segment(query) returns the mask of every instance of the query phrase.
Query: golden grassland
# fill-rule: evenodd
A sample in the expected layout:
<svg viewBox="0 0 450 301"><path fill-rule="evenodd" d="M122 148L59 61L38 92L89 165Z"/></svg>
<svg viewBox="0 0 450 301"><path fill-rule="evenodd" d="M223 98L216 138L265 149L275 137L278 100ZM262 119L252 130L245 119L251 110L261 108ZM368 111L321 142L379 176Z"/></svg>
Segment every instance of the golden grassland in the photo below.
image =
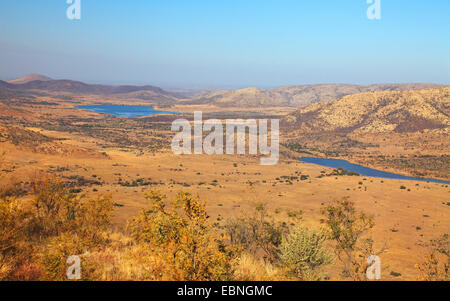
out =
<svg viewBox="0 0 450 301"><path fill-rule="evenodd" d="M121 280L125 279L152 280L146 267L156 268L161 260L160 254L148 254L145 245L133 243L133 238L124 233L126 224L149 204L144 194L150 190L157 190L172 199L181 191L197 196L206 201L206 209L210 222L216 229L224 229L230 219L253 215L255 207L262 203L274 221L292 227L290 217L295 212L302 210L302 225L316 230L323 227L324 214L321 210L329 203L347 197L353 201L357 210L373 216L375 225L365 236L373 238L375 250L385 249L380 255L384 280L415 280L421 275L415 264L421 264L429 252L428 242L449 233L450 225L450 188L444 184L353 176L333 175L333 169L300 162L294 159L299 153L282 148L282 156L279 163L273 166L260 166L258 156L202 155L174 156L163 142L167 143L168 137L167 122L151 119L151 126L162 125L151 133L155 139L145 144L138 144L137 134L125 127L142 126L138 121L126 121L122 123L100 114L74 109L74 103L59 100L57 106L47 105L8 106L8 110L1 110L3 127L15 126L26 131L34 132L56 140L40 142L38 147L25 143L13 144L7 138L0 142L0 151L5 154L2 166L1 185L15 185L25 191L19 199L31 203L35 197L32 193L33 180L39 175L57 177L68 183L68 188L74 194L95 198L101 195L111 195L115 206L108 232L110 244L89 254L107 263L94 279ZM428 148L433 155L448 154L448 148L430 134L430 142L418 149L412 142L406 150L402 145L415 140L414 134L403 134L400 139L386 137L376 136L371 138L366 135L356 139L379 145L369 150L356 146L343 157L372 166L379 166L370 156L377 154L401 156L420 153L431 144L436 144L437 148ZM234 258L233 279L254 279L258 280L285 279L283 269L265 259L259 250L255 256L245 252ZM178 105L169 110L190 113L197 109L213 114L220 110L211 106L198 106ZM341 279L342 264L337 260L328 265L324 269L330 280ZM240 108L226 108L227 112L247 111L251 114L286 114L290 109L282 108L258 111ZM123 103L123 100L91 97L89 103ZM79 130L83 125L99 124L104 121L106 126L88 132ZM409 169L401 169L386 162L386 170L408 174ZM130 136L128 140L115 142L110 139L125 134ZM319 141L307 150L312 152L324 142ZM38 101L56 101L53 97L41 97ZM96 136L111 130L110 136ZM448 175L440 171L440 177L448 179ZM168 276L156 279L175 279ZM328 242L331 249L334 243ZM141 256L142 262L136 261Z"/></svg>
<svg viewBox="0 0 450 301"><path fill-rule="evenodd" d="M404 280L414 280L416 276L414 265L420 261L427 249L421 245L441 234L447 233L450 228L449 209L449 186L440 184L410 181L388 180L350 176L331 176L318 178L324 170L327 175L333 170L291 160L282 160L277 166L265 167L260 166L256 158L229 156L175 156L169 153L139 156L117 151L108 151L109 158L100 158L55 156L15 151L7 153L8 162L14 162L15 170L11 176L17 181L31 178L39 170L49 171L63 167L69 170L55 174L68 177L75 175L93 179L93 175L106 183L82 188L84 193L91 195L112 193L114 202L122 206L115 209L114 222L120 228L145 205L144 192L148 190L148 186L126 187L118 184L119 178L131 183L141 178L158 183L150 185L172 198L178 191L184 191L199 195L207 201L207 210L213 221L223 225L227 218L243 215L260 202L266 203L269 210L280 213L274 217L282 220L289 211L302 210L305 224L319 227L321 218L320 208L327 203L347 196L354 201L358 209L374 215L376 224L372 232L375 242L380 246L386 243L388 247L382 258L386 272L395 271L401 273ZM301 177L301 175L309 176L307 180L294 180L286 182L283 177ZM407 189L399 189L404 185Z"/></svg>

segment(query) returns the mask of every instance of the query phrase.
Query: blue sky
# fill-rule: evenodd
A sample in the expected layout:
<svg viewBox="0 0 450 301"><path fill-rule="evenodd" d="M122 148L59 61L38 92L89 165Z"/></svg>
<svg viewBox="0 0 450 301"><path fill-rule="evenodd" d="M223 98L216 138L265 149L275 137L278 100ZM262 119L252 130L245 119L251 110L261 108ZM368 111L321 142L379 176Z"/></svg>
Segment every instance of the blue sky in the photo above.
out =
<svg viewBox="0 0 450 301"><path fill-rule="evenodd" d="M419 0L381 0L381 20L369 20L365 14L369 4L364 0L229 0L225 1L207 0L158 0L81 0L81 20L68 20L66 16L66 0L0 0L0 79L10 79L30 73L40 73L56 78L66 78L95 83L126 84L153 84L168 88L234 88L252 86L267 88L282 85L322 83L353 83L418 82L450 83L450 0L423 1Z"/></svg>

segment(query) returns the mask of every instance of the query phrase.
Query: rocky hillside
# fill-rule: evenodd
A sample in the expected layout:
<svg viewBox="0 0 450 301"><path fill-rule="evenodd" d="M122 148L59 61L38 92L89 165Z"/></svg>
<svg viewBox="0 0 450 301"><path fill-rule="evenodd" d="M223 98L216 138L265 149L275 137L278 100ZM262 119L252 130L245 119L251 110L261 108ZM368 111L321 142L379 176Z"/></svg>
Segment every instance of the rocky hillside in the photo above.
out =
<svg viewBox="0 0 450 301"><path fill-rule="evenodd" d="M251 88L229 91L213 91L196 97L189 101L189 103L196 104L211 104L223 107L271 107L280 106L303 107L313 103L330 100L344 96L363 92L382 91L409 90L431 88L436 88L441 86L432 84L389 84L367 85L363 86L359 85L335 84L322 84L318 85L285 86L267 90L263 90L255 88Z"/></svg>
<svg viewBox="0 0 450 301"><path fill-rule="evenodd" d="M371 92L345 96L331 101L313 104L288 115L280 122L283 129L290 131L317 132L332 131L350 133L414 132L428 129L441 129L448 132L450 127L450 86L441 88L403 91L393 91Z"/></svg>

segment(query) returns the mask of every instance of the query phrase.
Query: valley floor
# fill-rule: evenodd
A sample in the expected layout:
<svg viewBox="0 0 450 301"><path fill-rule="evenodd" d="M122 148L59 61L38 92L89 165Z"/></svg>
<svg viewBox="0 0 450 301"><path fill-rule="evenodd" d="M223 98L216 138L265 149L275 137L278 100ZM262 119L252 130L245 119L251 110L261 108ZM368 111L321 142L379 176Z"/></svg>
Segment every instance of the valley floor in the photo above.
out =
<svg viewBox="0 0 450 301"><path fill-rule="evenodd" d="M381 248L386 245L386 250L381 254L384 280L416 280L417 274L414 265L422 260L426 250L422 245L430 240L448 232L450 226L449 185L411 181L389 180L356 176L322 176L330 173L334 170L283 158L276 166L259 166L259 159L245 156L208 156L204 155L176 156L170 153L162 153L138 155L117 150L108 150L108 158L98 158L41 154L23 150L19 151L12 145L2 144L2 150L7 152L6 158L12 172L8 173L8 177L17 181L29 179L38 171L44 171L68 179L74 176L90 180L93 184L81 186L82 192L91 195L112 193L114 202L120 205L115 211L115 224L121 228L129 218L137 214L140 209L146 207L144 192L151 188L158 190L172 198L179 191L192 192L207 201L207 209L212 221L220 224L230 217L240 216L260 202L264 202L272 212L287 212L291 210L302 210L304 222L308 225L320 227L321 214L320 209L325 204L344 197L348 197L355 202L357 208L374 216L376 225L372 232L376 247ZM401 273L398 277L391 276L391 272ZM283 217L274 213L274 219ZM63 143L74 143L73 139Z"/></svg>
<svg viewBox="0 0 450 301"><path fill-rule="evenodd" d="M298 145L293 137L282 137L282 155L278 164L273 166L261 166L257 156L203 155L175 155L170 152L170 119L165 116L132 120L117 119L74 109L81 100L73 99L54 104L41 105L43 101L55 101L44 97L39 102L26 105L12 104L0 109L0 154L4 153L1 175L1 184L16 183L28 193L34 177L40 173L56 176L67 182L73 193L90 195L111 194L115 204L114 227L120 229L147 204L144 197L146 190L155 189L171 198L181 191L197 194L206 201L208 213L216 226L224 226L227 219L244 216L260 203L265 203L274 220L283 221L288 212L302 210L305 225L317 228L323 226L321 208L333 201L347 197L354 202L357 209L374 216L375 226L369 234L375 241L375 250L385 249L380 255L382 262L382 276L384 280L417 280L418 274L415 264L422 262L428 250L426 244L450 231L450 188L444 184L372 178L359 176L336 175L332 169L300 162L294 158L304 154L339 157L376 168L385 167L389 171L408 174L417 165L422 173L425 169L422 161L408 161L401 156L409 155L418 160L429 160L434 167L432 174L448 180L448 142L430 137L429 142L417 149L409 136L392 137L392 144L378 147L386 141L383 137L359 137L361 142L344 137L336 137L336 145L326 137L315 144ZM205 110L205 118L243 118L247 116L282 116L292 109L284 108L257 111L253 110L210 108L205 106L191 107L179 105L169 109L189 114L198 109ZM329 267L331 279L339 279L340 266L337 261ZM93 98L83 104L98 103L101 99ZM119 100L103 100L104 103L124 103ZM424 151L422 158L413 155ZM299 141L313 141L307 138ZM408 144L408 149L400 148Z"/></svg>

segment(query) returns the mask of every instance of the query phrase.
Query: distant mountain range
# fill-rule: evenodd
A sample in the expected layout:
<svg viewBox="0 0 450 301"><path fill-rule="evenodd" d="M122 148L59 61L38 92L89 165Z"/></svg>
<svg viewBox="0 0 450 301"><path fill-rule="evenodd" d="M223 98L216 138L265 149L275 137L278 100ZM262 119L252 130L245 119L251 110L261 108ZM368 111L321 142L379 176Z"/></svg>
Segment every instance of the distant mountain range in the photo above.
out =
<svg viewBox="0 0 450 301"><path fill-rule="evenodd" d="M430 84L386 84L364 85L340 84L318 84L315 85L284 86L267 90L263 90L255 88L249 88L231 91L213 91L208 94L197 96L188 102L192 104L210 104L225 107L272 107L280 106L303 107L310 104L335 99L347 95L365 92L383 91L410 90L442 87L442 85Z"/></svg>
<svg viewBox="0 0 450 301"><path fill-rule="evenodd" d="M21 92L35 90L40 90L50 92L65 92L83 94L124 94L142 91L149 91L161 95L176 98L182 98L182 96L176 93L166 91L158 87L148 85L144 86L123 85L119 86L88 84L79 81L67 80L54 80L45 76L37 74L31 74L24 77L6 82L4 81L0 81L0 90L18 91Z"/></svg>
<svg viewBox="0 0 450 301"><path fill-rule="evenodd" d="M70 80L55 80L43 75L35 74L28 75L11 81L0 81L0 95L13 95L17 93L50 92L61 92L77 94L106 95L123 95L130 98L139 99L160 104L171 105L183 100L182 104L207 104L222 107L243 107L247 108L270 107L304 107L313 103L326 101L357 93L383 91L394 91L413 90L442 87L442 85L432 84L386 84L364 85L340 84L328 84L285 86L266 90L255 88L248 88L237 90L208 90L192 91L184 94L167 91L155 86L147 85L143 86L123 85L118 86L91 84Z"/></svg>
<svg viewBox="0 0 450 301"><path fill-rule="evenodd" d="M289 114L281 120L281 127L288 132L298 131L303 132L336 132L351 133L416 132L428 129L428 130L441 129L448 132L450 128L450 86L441 88L403 91L382 91L350 95L330 101L313 104Z"/></svg>

